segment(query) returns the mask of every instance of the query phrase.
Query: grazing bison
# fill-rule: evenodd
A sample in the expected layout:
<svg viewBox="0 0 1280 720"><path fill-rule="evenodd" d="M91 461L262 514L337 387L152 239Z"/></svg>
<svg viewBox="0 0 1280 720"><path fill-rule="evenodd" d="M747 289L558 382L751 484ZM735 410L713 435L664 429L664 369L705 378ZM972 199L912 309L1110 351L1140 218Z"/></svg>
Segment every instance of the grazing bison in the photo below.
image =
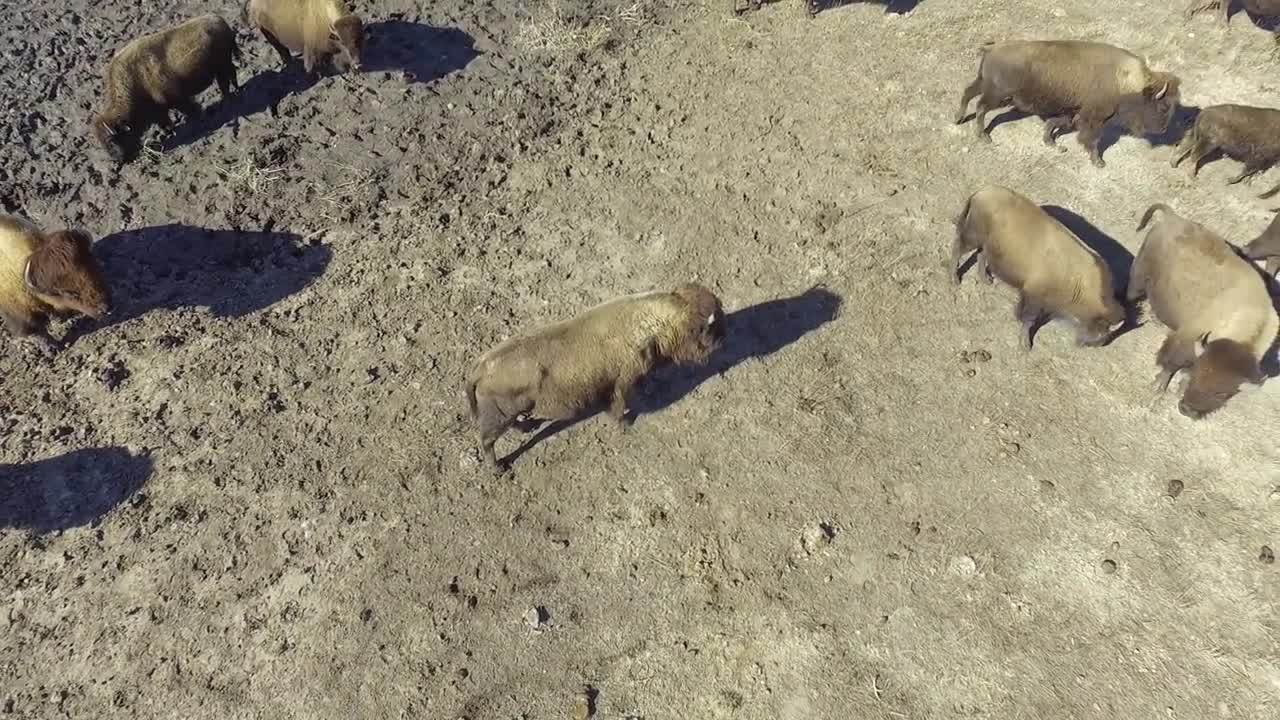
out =
<svg viewBox="0 0 1280 720"><path fill-rule="evenodd" d="M331 56L340 71L353 70L357 71L361 68L365 36L364 25L359 17L350 13L341 0L250 0L244 7L248 22L260 29L266 39L279 54L285 67L291 62L293 52L301 52L305 71L309 74L320 60Z"/></svg>
<svg viewBox="0 0 1280 720"><path fill-rule="evenodd" d="M169 110L174 107L190 120L200 116L203 110L195 98L216 81L224 99L237 84L235 60L239 55L234 32L220 16L204 15L187 21L174 27L138 38L128 43L112 57L106 75L106 109L93 121L93 132L113 160L121 164L131 159L139 149L143 135L152 124L170 125Z"/></svg>
<svg viewBox="0 0 1280 720"><path fill-rule="evenodd" d="M1173 74L1151 71L1143 59L1123 49L1102 43L1078 41L1017 41L983 49L977 77L963 92L956 123L964 122L970 101L977 95L975 117L977 137L990 142L985 116L989 111L1011 105L1020 111L1045 117L1044 143L1054 147L1057 134L1074 127L1079 131L1078 139L1098 168L1105 167L1098 145L1104 125L1113 118L1118 118L1132 134L1141 135L1165 132L1179 101L1179 82Z"/></svg>
<svg viewBox="0 0 1280 720"><path fill-rule="evenodd" d="M46 334L49 315L79 313L97 318L109 313L111 305L110 291L92 252L90 237L82 231L68 229L45 234L30 222L14 216L0 215L0 318L12 334L21 337L32 336L47 345L53 344Z"/></svg>
<svg viewBox="0 0 1280 720"><path fill-rule="evenodd" d="M625 296L602 303L574 317L503 342L476 360L465 389L470 416L478 424L481 453L492 468L501 472L493 447L495 442L512 424L527 429L544 420L567 420L579 416L607 398L609 414L621 425L625 425L631 388L653 369L670 361L688 365L703 365L722 342L725 330L724 312L717 297L699 284L685 284L672 291L657 291Z"/></svg>
<svg viewBox="0 0 1280 720"><path fill-rule="evenodd" d="M1148 207L1137 229L1142 231L1159 211L1164 216L1152 225L1133 264L1127 294L1131 302L1146 296L1157 319L1171 330L1155 358L1161 369L1155 383L1156 392L1164 392L1177 372L1188 369L1191 373L1178 409L1189 418L1198 419L1222 407L1245 383L1262 384L1261 362L1275 341L1280 322L1261 275L1221 237L1195 222L1180 217L1164 204Z"/></svg>
<svg viewBox="0 0 1280 720"><path fill-rule="evenodd" d="M1192 177L1197 175L1200 164L1207 155L1218 150L1228 157L1243 162L1244 166L1239 175L1229 180L1228 184L1238 183L1268 169L1280 159L1280 110L1235 104L1221 104L1207 107L1200 111L1194 124L1175 151L1170 164L1175 167L1190 155L1193 161L1190 170ZM1267 197L1279 191L1278 187L1261 195Z"/></svg>
<svg viewBox="0 0 1280 720"><path fill-rule="evenodd" d="M1092 346L1104 345L1125 323L1126 312L1117 299L1110 270L1105 261L1058 221L1028 199L1006 188L991 186L979 190L970 197L956 223L957 232L952 248L950 270L953 283L960 283L960 267L966 253L976 250L978 258L975 270L989 284L993 275L1020 292L1015 314L1021 326L1020 338L1023 349L1030 350L1036 325L1046 316L1066 319L1076 325L1078 344Z"/></svg>

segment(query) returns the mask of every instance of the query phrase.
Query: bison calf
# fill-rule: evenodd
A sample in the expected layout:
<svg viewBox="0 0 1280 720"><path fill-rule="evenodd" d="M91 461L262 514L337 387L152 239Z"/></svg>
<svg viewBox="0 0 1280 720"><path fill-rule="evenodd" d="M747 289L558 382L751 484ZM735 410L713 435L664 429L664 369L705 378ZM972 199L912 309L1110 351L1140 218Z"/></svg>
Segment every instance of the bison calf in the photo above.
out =
<svg viewBox="0 0 1280 720"><path fill-rule="evenodd" d="M362 63L365 34L362 20L349 12L341 0L249 0L244 10L250 23L260 29L265 38L279 54L286 67L291 61L293 52L301 53L305 71L310 74L320 60L332 55L339 70L359 70Z"/></svg>
<svg viewBox="0 0 1280 720"><path fill-rule="evenodd" d="M1179 84L1175 75L1150 70L1143 59L1123 49L1102 43L1078 41L1018 41L983 49L977 77L963 92L956 123L964 122L969 102L977 95L975 117L977 137L990 142L985 115L990 111L1010 105L1023 112L1046 118L1043 140L1048 145L1055 146L1057 134L1075 127L1078 131L1078 141L1089 153L1094 166L1105 167L1098 145L1104 127L1113 117L1119 119L1133 135L1164 133L1178 104Z"/></svg>
<svg viewBox="0 0 1280 720"><path fill-rule="evenodd" d="M1219 150L1226 156L1243 162L1244 166L1240 174L1230 180L1228 184L1238 183L1268 169L1280 159L1280 110L1234 104L1213 105L1201 110L1192 128L1183 139L1172 157L1171 164L1174 168L1188 156L1192 156L1191 175L1196 176L1202 161L1210 153ZM1278 186L1261 197L1268 197L1280 190Z"/></svg>
<svg viewBox="0 0 1280 720"><path fill-rule="evenodd" d="M110 292L92 252L90 236L80 230L64 230L45 234L25 219L0 214L0 317L10 332L19 337L36 335L47 343L48 315L78 313L98 318L110 312Z"/></svg>
<svg viewBox="0 0 1280 720"><path fill-rule="evenodd" d="M174 27L133 40L122 48L113 56L106 74L106 108L94 121L93 130L97 139L116 162L125 162L135 155L140 146L142 137L151 124L170 125L169 110L173 108L180 111L190 120L202 115L201 106L193 99L216 81L223 97L227 97L237 84L235 58L239 55L234 32L223 19L215 15L205 15L185 22Z"/></svg>
<svg viewBox="0 0 1280 720"><path fill-rule="evenodd" d="M950 270L953 283L960 283L960 267L966 254L976 250L976 271L989 284L993 275L1020 292L1015 314L1021 324L1020 339L1024 350L1031 350L1035 327L1046 317L1063 318L1076 324L1078 344L1092 346L1104 345L1125 323L1127 313L1117 300L1111 274L1106 262L1054 218L1028 199L1006 188L993 186L981 189L971 196L957 221L957 232L952 248Z"/></svg>
<svg viewBox="0 0 1280 720"><path fill-rule="evenodd" d="M1171 329L1155 359L1160 368L1154 389L1164 393L1175 373L1188 368L1191 374L1178 408L1185 415L1196 420L1222 407L1245 383L1262 384L1261 362L1275 340L1280 323L1262 278L1224 239L1199 224L1180 217L1164 204L1155 204L1145 212L1137 230L1144 229L1158 210L1164 216L1152 225L1133 264L1127 294L1131 302L1146 296L1157 319Z"/></svg>
<svg viewBox="0 0 1280 720"><path fill-rule="evenodd" d="M689 365L704 365L723 340L725 320L719 299L707 289L697 284L686 284L671 292L657 291L625 296L600 304L571 319L565 320L504 342L480 357L473 368L465 390L469 411L479 430L479 444L485 460L496 470L501 470L493 449L495 441L515 423L525 430L543 420L565 420L577 417L607 398L609 414L622 425L626 422L628 396L633 386L654 368L671 361Z"/></svg>

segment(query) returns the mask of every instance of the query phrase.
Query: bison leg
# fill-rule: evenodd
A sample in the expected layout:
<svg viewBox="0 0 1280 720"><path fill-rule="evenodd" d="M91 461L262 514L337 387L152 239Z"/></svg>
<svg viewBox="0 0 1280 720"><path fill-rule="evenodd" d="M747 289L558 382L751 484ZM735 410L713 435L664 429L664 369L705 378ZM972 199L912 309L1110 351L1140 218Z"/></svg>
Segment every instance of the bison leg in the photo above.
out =
<svg viewBox="0 0 1280 720"><path fill-rule="evenodd" d="M191 98L187 98L175 104L175 108L181 112L188 123L199 119L203 114L203 110L199 103Z"/></svg>
<svg viewBox="0 0 1280 720"><path fill-rule="evenodd" d="M1196 148L1197 138L1194 129L1186 135L1176 148L1170 162L1171 167L1175 168Z"/></svg>
<svg viewBox="0 0 1280 720"><path fill-rule="evenodd" d="M498 461L495 454L494 447L497 439L502 436L513 423L514 418L505 413L491 398L485 397L478 403L477 411L478 437L482 456L495 473L500 473L505 469Z"/></svg>
<svg viewBox="0 0 1280 720"><path fill-rule="evenodd" d="M1176 333L1169 333L1157 354L1156 363L1161 368L1153 385L1153 392L1160 395L1166 391L1174 375L1181 370L1191 367L1195 360L1194 341Z"/></svg>
<svg viewBox="0 0 1280 720"><path fill-rule="evenodd" d="M952 245L950 267L949 267L952 285L959 285L961 281L960 269L965 255L976 247L981 254L981 247L970 244L968 235L962 218Z"/></svg>
<svg viewBox="0 0 1280 720"><path fill-rule="evenodd" d="M979 278L988 284L993 284L994 280L994 276L990 266L988 254L984 252L978 254L977 260L975 266L975 270L978 274Z"/></svg>
<svg viewBox="0 0 1280 720"><path fill-rule="evenodd" d="M627 373L617 379L614 386L608 413L621 428L625 429L629 423L627 418L628 408L628 401L631 391L635 384L641 377L636 373Z"/></svg>
<svg viewBox="0 0 1280 720"><path fill-rule="evenodd" d="M968 106L971 100L981 93L983 80L980 74L968 87L963 91L958 112L955 120L955 124L962 124L967 114Z"/></svg>
<svg viewBox="0 0 1280 720"><path fill-rule="evenodd" d="M807 0L807 10L809 18L815 18L821 8L821 0Z"/></svg>
<svg viewBox="0 0 1280 720"><path fill-rule="evenodd" d="M1080 114L1077 125L1078 129L1078 141L1088 152L1095 167L1100 168L1105 168L1105 164L1098 146L1107 117L1102 117L1097 113L1085 113Z"/></svg>
<svg viewBox="0 0 1280 720"><path fill-rule="evenodd" d="M1265 169L1265 166L1259 166L1255 164L1247 163L1238 175L1227 182L1228 185L1237 184L1247 179L1251 178L1258 173Z"/></svg>
<svg viewBox="0 0 1280 720"><path fill-rule="evenodd" d="M229 61L219 71L216 78L221 97L225 99L229 96L232 90L238 88L238 82L235 64Z"/></svg>
<svg viewBox="0 0 1280 720"><path fill-rule="evenodd" d="M1193 161L1189 170L1190 176L1194 178L1198 176L1198 171L1204 159L1212 152L1216 149L1213 144L1201 138L1197 138L1192 148L1191 154Z"/></svg>
<svg viewBox="0 0 1280 720"><path fill-rule="evenodd" d="M1045 122L1043 140L1045 144L1051 147L1056 147L1056 137L1060 132L1071 129L1074 124L1074 119L1071 115L1052 117Z"/></svg>
<svg viewBox="0 0 1280 720"><path fill-rule="evenodd" d="M277 52L280 55L283 67L286 68L292 60L292 55L289 49L282 43L270 32L264 28L262 32L265 38L268 42Z"/></svg>
<svg viewBox="0 0 1280 720"><path fill-rule="evenodd" d="M1015 309L1015 317L1020 323L1020 343L1023 350L1028 351L1032 350L1035 331L1038 325L1045 315L1044 309L1039 302L1029 297L1024 292L1019 294L1019 299Z"/></svg>

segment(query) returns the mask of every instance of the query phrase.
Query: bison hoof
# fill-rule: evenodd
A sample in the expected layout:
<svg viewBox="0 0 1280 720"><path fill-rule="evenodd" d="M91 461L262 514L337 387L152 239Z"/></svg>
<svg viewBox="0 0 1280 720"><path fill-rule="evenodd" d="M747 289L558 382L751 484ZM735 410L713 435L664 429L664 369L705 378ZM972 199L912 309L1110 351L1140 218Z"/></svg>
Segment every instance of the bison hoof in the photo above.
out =
<svg viewBox="0 0 1280 720"><path fill-rule="evenodd" d="M977 135L980 141L986 144L993 144L993 139L989 133L984 132Z"/></svg>
<svg viewBox="0 0 1280 720"><path fill-rule="evenodd" d="M1103 169L1106 167L1105 161L1099 156L1092 158L1092 163L1096 168Z"/></svg>

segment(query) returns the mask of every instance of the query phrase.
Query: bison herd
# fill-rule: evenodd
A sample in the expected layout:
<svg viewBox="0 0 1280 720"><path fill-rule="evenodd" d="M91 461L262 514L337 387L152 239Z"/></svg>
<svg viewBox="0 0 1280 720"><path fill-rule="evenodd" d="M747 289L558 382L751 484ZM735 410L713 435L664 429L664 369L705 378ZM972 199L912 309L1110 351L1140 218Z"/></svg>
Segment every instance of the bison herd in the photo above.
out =
<svg viewBox="0 0 1280 720"><path fill-rule="evenodd" d="M1038 323L1053 317L1074 324L1080 345L1105 345L1128 323L1129 305L1144 298L1169 333L1158 353L1157 390L1163 391L1178 371L1190 372L1179 410L1195 419L1221 408L1244 384L1262 384L1264 359L1273 346L1280 323L1264 274L1250 261L1264 261L1268 275L1280 270L1280 217L1242 251L1204 227L1159 204L1147 209L1138 230L1151 225L1122 292L1105 261L1065 226L1032 201L1007 188L990 185L969 196L957 220L948 273L957 284L965 255L974 254L978 276L990 283L996 277L1018 291L1019 343L1030 351ZM629 394L637 382L663 364L704 365L725 341L726 320L720 300L705 287L689 283L676 288L621 297L500 344L477 359L465 383L466 406L477 427L481 457L496 471L505 470L493 451L496 440L512 426L528 432L542 421L572 419L602 405L625 428ZM971 101L977 136L990 142L986 114L1007 106L1044 119L1044 143L1054 147L1059 134L1073 130L1095 166L1105 168L1098 142L1106 125L1114 120L1138 136L1167 132L1182 97L1178 77L1152 70L1141 57L1115 46L1085 41L1021 41L983 47L976 78L963 90L956 122L965 123ZM216 83L225 99L237 87L235 31L221 17L205 15L129 42L112 57L105 78L105 106L91 124L94 137L116 163L127 163L136 155L150 126L168 126L171 109L191 118L202 114L196 96ZM83 230L42 231L23 219L0 216L0 314L11 333L52 343L45 331L49 314L105 315L110 309L110 294ZM365 26L337 0L248 0L243 16L289 64L298 52L308 74L327 56L342 71L361 69ZM1174 166L1191 155L1193 175L1206 155L1216 150L1245 164L1236 183L1280 161L1280 110L1231 104L1203 108L1173 155ZM1280 0L1244 0L1247 11L1280 16ZM1192 5L1187 14L1216 5L1229 17L1230 0ZM821 3L806 1L811 16Z"/></svg>

